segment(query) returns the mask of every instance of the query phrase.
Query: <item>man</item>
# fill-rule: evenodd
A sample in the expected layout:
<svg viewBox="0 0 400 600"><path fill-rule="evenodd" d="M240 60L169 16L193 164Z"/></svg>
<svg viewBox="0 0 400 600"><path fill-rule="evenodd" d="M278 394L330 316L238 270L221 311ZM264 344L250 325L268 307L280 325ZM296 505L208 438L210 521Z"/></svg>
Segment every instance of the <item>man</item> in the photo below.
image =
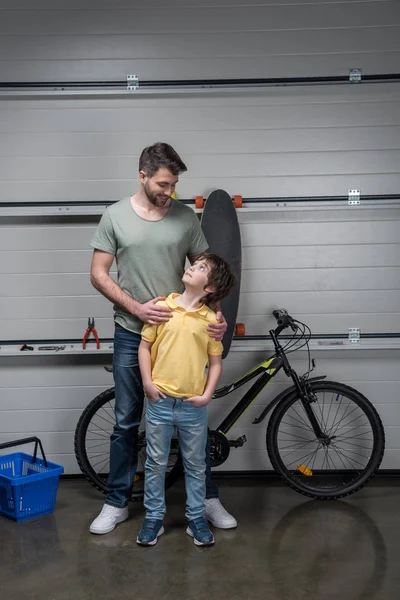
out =
<svg viewBox="0 0 400 600"><path fill-rule="evenodd" d="M117 524L128 519L128 501L130 497L137 463L136 441L142 414L144 395L138 360L138 351L143 323L158 325L170 319L172 311L166 306L155 304L173 291L182 291L182 279L186 257L192 264L208 247L197 217L191 208L171 199L180 174L188 169L172 147L164 143L158 143L144 149L139 160L140 188L137 193L107 208L92 239L94 250L91 268L91 281L94 287L114 304L115 323L113 371L115 386L115 412L116 424L111 438L110 455L110 468L107 497L101 512L91 525L90 532L102 535L113 530ZM236 520L225 510L218 498L218 489L211 481L210 457L208 450L206 464L206 489L205 516L215 527L232 528L237 526ZM218 323L209 325L210 336L220 341L226 329L226 321L218 311ZM117 266L118 277L117 283L108 275L115 257Z"/></svg>

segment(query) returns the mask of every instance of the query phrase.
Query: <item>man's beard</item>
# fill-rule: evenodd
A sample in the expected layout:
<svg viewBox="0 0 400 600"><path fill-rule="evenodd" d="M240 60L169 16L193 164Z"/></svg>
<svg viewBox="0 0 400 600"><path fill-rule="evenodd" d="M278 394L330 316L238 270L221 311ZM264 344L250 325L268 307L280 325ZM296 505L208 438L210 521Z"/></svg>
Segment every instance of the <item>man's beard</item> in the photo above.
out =
<svg viewBox="0 0 400 600"><path fill-rule="evenodd" d="M158 195L154 194L150 191L150 187L148 182L147 181L144 185L144 189L147 197L149 201L154 205L152 206L164 208L167 205L168 201L159 204L157 201ZM168 197L168 200L170 200L170 197Z"/></svg>

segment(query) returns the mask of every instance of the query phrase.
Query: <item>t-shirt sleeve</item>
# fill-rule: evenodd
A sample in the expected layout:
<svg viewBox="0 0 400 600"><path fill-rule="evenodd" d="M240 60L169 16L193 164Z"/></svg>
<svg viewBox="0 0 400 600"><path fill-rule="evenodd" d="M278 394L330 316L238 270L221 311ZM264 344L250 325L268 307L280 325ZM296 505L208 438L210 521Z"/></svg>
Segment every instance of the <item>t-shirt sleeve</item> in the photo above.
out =
<svg viewBox="0 0 400 600"><path fill-rule="evenodd" d="M213 356L217 356L222 355L223 351L223 346L222 342L218 342L213 338L210 337L208 342L207 351L208 355Z"/></svg>
<svg viewBox="0 0 400 600"><path fill-rule="evenodd" d="M157 336L157 330L158 326L156 325L144 324L144 325L141 332L141 336L144 341L151 342L151 343L155 341Z"/></svg>
<svg viewBox="0 0 400 600"><path fill-rule="evenodd" d="M208 249L208 244L201 228L199 220L193 211L192 224L190 232L189 246L187 255L190 257L194 257L204 252Z"/></svg>
<svg viewBox="0 0 400 600"><path fill-rule="evenodd" d="M106 252L115 256L117 253L117 240L115 234L114 229L108 208L107 207L102 216L98 226L93 236L90 245L94 248Z"/></svg>

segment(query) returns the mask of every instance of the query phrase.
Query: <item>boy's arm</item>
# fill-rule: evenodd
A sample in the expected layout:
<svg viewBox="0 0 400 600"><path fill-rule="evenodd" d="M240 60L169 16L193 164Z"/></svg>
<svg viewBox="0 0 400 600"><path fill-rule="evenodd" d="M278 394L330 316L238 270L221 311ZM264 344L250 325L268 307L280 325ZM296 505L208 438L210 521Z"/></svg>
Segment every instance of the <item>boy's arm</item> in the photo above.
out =
<svg viewBox="0 0 400 600"><path fill-rule="evenodd" d="M166 398L166 396L154 385L152 380L151 363L151 349L153 342L142 340L139 346L139 350L138 354L139 358L139 365L145 394L150 400L155 401L159 399L159 397Z"/></svg>
<svg viewBox="0 0 400 600"><path fill-rule="evenodd" d="M221 355L209 355L209 364L208 375L206 384L204 392L201 396L196 396L189 398L185 399L184 402L192 402L193 406L199 407L207 405L211 400L216 388L219 379L222 371L222 359Z"/></svg>

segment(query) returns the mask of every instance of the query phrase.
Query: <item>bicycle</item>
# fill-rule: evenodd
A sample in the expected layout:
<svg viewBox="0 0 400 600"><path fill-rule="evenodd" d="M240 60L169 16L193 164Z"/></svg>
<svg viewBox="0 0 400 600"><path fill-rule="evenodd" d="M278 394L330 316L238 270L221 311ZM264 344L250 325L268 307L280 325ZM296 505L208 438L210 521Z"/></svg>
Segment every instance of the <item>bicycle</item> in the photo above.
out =
<svg viewBox="0 0 400 600"><path fill-rule="evenodd" d="M357 390L344 384L325 380L326 376L310 377L316 363L310 356L309 342L312 333L308 326L293 318L283 309L272 311L278 326L269 331L275 350L273 355L233 382L216 390L213 399L222 398L257 377L256 380L216 429L209 432L212 466L222 465L228 457L231 447L239 448L247 441L245 435L230 441L226 436L235 423L281 368L294 383L270 401L252 424L260 424L272 410L266 432L266 447L273 468L291 488L304 495L318 499L333 499L350 495L365 486L381 464L385 447L385 436L381 419L370 401ZM78 422L75 434L75 452L78 463L83 473L93 486L105 493L109 455L109 440L114 424L114 388L110 388L99 395L85 408ZM138 463L132 499L140 499L143 495L144 469L146 442L145 431L141 430L138 441ZM183 469L178 440L173 437L165 482L166 489L181 475ZM287 355L304 346L308 349L308 371L301 376L292 368ZM283 347L278 340L279 334L289 327L294 333Z"/></svg>

